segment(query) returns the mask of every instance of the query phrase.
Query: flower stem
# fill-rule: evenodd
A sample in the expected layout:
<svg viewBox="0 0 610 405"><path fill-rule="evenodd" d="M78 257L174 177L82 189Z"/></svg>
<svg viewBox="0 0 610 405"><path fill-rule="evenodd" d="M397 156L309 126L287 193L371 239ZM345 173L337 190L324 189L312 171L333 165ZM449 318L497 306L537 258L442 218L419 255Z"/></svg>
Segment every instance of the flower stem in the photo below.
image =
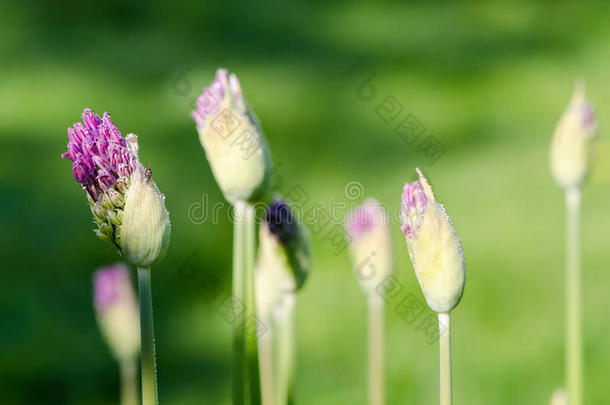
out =
<svg viewBox="0 0 610 405"><path fill-rule="evenodd" d="M452 388L451 365L451 350L450 327L450 316L448 312L446 313L438 313L439 326L440 364L440 405L451 405L452 401Z"/></svg>
<svg viewBox="0 0 610 405"><path fill-rule="evenodd" d="M141 352L141 370L142 392L142 405L154 405L158 404L155 351L153 317L151 283L151 274L150 267L138 267L139 296L140 314Z"/></svg>
<svg viewBox="0 0 610 405"><path fill-rule="evenodd" d="M372 295L368 300L368 388L369 405L383 405L385 401L384 376L384 304L382 298L376 295Z"/></svg>
<svg viewBox="0 0 610 405"><path fill-rule="evenodd" d="M233 255L233 298L235 302L234 308L233 337L233 405L255 405L261 403L261 399L257 343L257 327L258 321L255 315L253 270L255 255L255 221L253 207L243 201L239 201L234 204L235 213Z"/></svg>
<svg viewBox="0 0 610 405"><path fill-rule="evenodd" d="M581 405L583 401L583 366L581 288L580 243L580 211L581 193L579 188L566 189L566 278L565 282L566 296L566 386L570 405Z"/></svg>
<svg viewBox="0 0 610 405"><path fill-rule="evenodd" d="M121 405L138 405L138 387L137 378L138 376L136 358L128 358L120 362L121 386Z"/></svg>

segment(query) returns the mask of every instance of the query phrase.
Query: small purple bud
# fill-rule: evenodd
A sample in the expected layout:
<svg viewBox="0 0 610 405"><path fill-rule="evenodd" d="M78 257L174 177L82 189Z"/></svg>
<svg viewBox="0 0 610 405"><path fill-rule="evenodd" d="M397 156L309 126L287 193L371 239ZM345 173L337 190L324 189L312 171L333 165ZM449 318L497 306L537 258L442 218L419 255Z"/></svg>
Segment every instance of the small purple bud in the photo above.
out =
<svg viewBox="0 0 610 405"><path fill-rule="evenodd" d="M378 201L372 199L368 199L359 206L352 210L346 220L345 227L348 233L352 238L357 239L371 230L378 225L386 224L387 220L385 211Z"/></svg>

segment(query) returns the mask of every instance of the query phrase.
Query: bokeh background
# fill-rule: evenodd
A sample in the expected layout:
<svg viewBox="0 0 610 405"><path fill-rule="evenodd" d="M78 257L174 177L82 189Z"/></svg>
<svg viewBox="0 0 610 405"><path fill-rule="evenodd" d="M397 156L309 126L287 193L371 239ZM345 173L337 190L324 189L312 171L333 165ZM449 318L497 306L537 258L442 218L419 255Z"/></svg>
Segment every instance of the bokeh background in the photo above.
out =
<svg viewBox="0 0 610 405"><path fill-rule="evenodd" d="M148 2L4 1L0 3L0 250L3 262L0 286L0 404L117 404L119 373L97 329L92 308L91 275L96 267L120 260L111 245L95 239L86 198L72 177L69 161L59 159L67 144L66 128L78 120L84 106L110 113L123 133L139 133L142 161L151 167L172 216L172 242L166 259L152 271L161 404L230 404L230 327L216 311L230 284L232 227L224 204L219 220L188 215L189 207L224 202L213 179L189 114L198 91L212 80L216 67L223 66L239 74L245 93L262 122L277 168L276 187L284 194L297 184L315 201L354 204L372 195L392 208L398 205L403 183L414 179L416 165L424 170L452 218L463 244L469 270L464 298L453 313L454 391L456 404L544 404L563 380L563 197L548 171L548 145L555 123L568 102L575 77L584 77L601 121L597 165L584 191L583 218L586 403L609 404L610 350L610 268L610 157L605 122L610 119L610 32L608 4L593 2L276 2ZM345 251L338 254L321 233L312 235L315 265L299 301L299 359L296 398L300 404L364 404L366 400L366 306ZM387 397L390 404L436 403L438 392L438 348L415 323L408 324L395 313L395 301L387 309ZM410 113L426 128L418 142L433 134L445 152L436 160L395 134L395 126ZM397 278L407 291L422 300L395 215L392 230ZM389 125L378 114L378 105L391 95L405 110ZM372 73L375 99L364 102L357 89ZM220 279L223 291L209 295L204 286L211 275ZM345 193L349 183L358 187L356 194Z"/></svg>

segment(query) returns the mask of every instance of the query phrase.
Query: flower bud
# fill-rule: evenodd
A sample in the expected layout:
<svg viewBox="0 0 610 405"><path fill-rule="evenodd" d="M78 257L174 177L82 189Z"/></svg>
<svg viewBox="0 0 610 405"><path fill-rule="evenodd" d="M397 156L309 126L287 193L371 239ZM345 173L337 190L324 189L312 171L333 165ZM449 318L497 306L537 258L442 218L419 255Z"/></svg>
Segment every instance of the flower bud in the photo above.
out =
<svg viewBox="0 0 610 405"><path fill-rule="evenodd" d="M295 292L303 286L310 268L310 253L309 240L306 230L298 224L289 207L283 200L274 199L266 210L264 220L260 227L259 234L259 245L258 256L255 273L257 312L269 314L273 305L278 303L285 294Z"/></svg>
<svg viewBox="0 0 610 405"><path fill-rule="evenodd" d="M126 266L122 264L117 264L112 266L101 268L95 272L93 277L94 291L94 306L98 323L102 333L106 341L117 360L121 361L136 357L140 349L140 338L139 317L136 298L130 281L129 272Z"/></svg>
<svg viewBox="0 0 610 405"><path fill-rule="evenodd" d="M254 201L260 198L268 189L270 176L271 158L265 139L258 120L245 100L237 77L223 69L218 69L215 80L202 93L197 100L197 108L191 115L196 124L200 139L215 178L225 196L230 202L241 201Z"/></svg>
<svg viewBox="0 0 610 405"><path fill-rule="evenodd" d="M388 226L389 222L387 213L380 203L373 199L368 199L359 206L353 209L347 218L345 225L346 230L352 241L350 245L350 254L355 270L356 276L366 294L370 295L385 278L392 273L392 259L390 234Z"/></svg>
<svg viewBox="0 0 610 405"><path fill-rule="evenodd" d="M579 187L585 178L591 164L592 152L594 138L597 131L597 121L593 107L585 98L584 82L577 82L572 97L555 130L551 145L550 156L551 172L556 182L563 188Z"/></svg>
<svg viewBox="0 0 610 405"><path fill-rule="evenodd" d="M162 259L168 247L170 236L170 227L169 214L165 207L165 197L161 194L153 180L150 168L145 171L141 167L132 175L131 184L127 192L120 230L120 248L127 261L138 267L147 267Z"/></svg>
<svg viewBox="0 0 610 405"><path fill-rule="evenodd" d="M457 305L463 293L466 271L462 248L451 221L441 204L436 202L431 188L423 174L417 169L419 180L405 185L402 198L401 213L402 230L405 235L409 252L418 281L428 304L435 312L448 312Z"/></svg>

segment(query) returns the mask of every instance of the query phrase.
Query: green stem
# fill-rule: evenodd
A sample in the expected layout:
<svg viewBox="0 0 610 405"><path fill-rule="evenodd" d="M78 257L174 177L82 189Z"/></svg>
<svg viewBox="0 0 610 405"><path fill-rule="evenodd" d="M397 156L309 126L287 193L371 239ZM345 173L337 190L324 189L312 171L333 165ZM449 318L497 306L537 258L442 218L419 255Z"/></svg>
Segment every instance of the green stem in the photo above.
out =
<svg viewBox="0 0 610 405"><path fill-rule="evenodd" d="M142 405L154 405L158 404L157 391L156 366L152 302L151 283L151 274L150 267L138 267L139 294L140 316L141 350L141 370L142 392Z"/></svg>
<svg viewBox="0 0 610 405"><path fill-rule="evenodd" d="M136 358L128 358L120 362L121 384L121 405L138 405L138 385L137 378L138 376Z"/></svg>
<svg viewBox="0 0 610 405"><path fill-rule="evenodd" d="M578 188L566 189L566 283L565 287L566 291L566 383L569 405L581 405L583 401L583 359L582 336L581 279L580 252L580 211L581 193Z"/></svg>
<svg viewBox="0 0 610 405"><path fill-rule="evenodd" d="M369 405L383 405L385 401L384 376L384 305L383 300L376 294L368 298L368 376L369 388L368 392L369 400Z"/></svg>
<svg viewBox="0 0 610 405"><path fill-rule="evenodd" d="M439 326L440 364L440 405L451 405L452 401L452 388L451 365L451 350L450 327L450 317L449 313L438 313Z"/></svg>
<svg viewBox="0 0 610 405"><path fill-rule="evenodd" d="M257 343L257 328L258 321L255 315L253 270L255 255L255 221L253 207L243 201L239 201L234 204L235 213L233 255L233 297L236 303L235 307L235 317L233 333L233 405L253 405L260 404L261 400Z"/></svg>

